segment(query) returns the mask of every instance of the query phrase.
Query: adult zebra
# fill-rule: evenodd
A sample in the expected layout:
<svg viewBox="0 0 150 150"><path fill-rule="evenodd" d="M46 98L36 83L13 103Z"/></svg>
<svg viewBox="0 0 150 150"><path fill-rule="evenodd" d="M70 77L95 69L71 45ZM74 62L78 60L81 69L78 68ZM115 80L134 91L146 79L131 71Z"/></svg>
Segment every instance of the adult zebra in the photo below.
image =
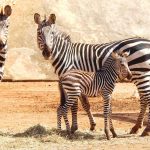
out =
<svg viewBox="0 0 150 150"><path fill-rule="evenodd" d="M62 101L61 99L60 105L58 108L57 114L58 118L57 122L58 124L58 129L61 129L61 119L63 115L66 124L66 128L69 135L70 135L71 131L70 132L70 127L68 119L67 114L69 107L73 105L78 100L82 93L83 94L91 97L93 96L102 95L104 104L104 117L105 133L108 140L110 140L109 130L109 128L112 133L113 137L117 137L117 135L114 129L111 118L111 112L112 114L111 105L111 95L114 89L115 85L115 83L118 77L121 80L127 77L128 77L129 80L132 76L131 72L130 72L126 58L127 57L129 53L126 53L128 52L122 54L122 57L113 52L112 52L111 56L109 56L107 60L104 64L102 68L98 71L94 73L91 73L79 70L72 70L67 72L60 77L59 86L61 91L64 92L65 97ZM109 119L109 124L111 125L108 125L108 117Z"/></svg>
<svg viewBox="0 0 150 150"><path fill-rule="evenodd" d="M100 45L98 44L93 45L93 44L70 43L60 37L68 37L63 34L56 29L55 24L55 20L56 18L54 14L51 14L48 20L41 21L40 16L37 12L34 16L35 23L39 24L38 25L37 34L37 42L39 47L42 51L43 56L47 59L51 56L53 61L52 63L55 68L55 72L60 76L61 75L69 70L74 69L82 70L90 72L94 71L98 71L103 65L112 51L116 51L120 53L130 50L130 54L127 59L129 67L131 71L133 76L131 81L137 86L140 97L140 106L141 106L139 115L135 126L131 129L130 133L135 134L138 130L138 129L142 127L144 115L145 114L147 105L149 109L147 125L141 136L150 135L150 81L149 83L150 77L150 40L145 39L137 37L135 38L131 38L113 42Z"/></svg>
<svg viewBox="0 0 150 150"><path fill-rule="evenodd" d="M8 30L9 24L8 17L11 15L12 11L11 6L7 5L4 7L4 11L2 7L1 9L0 16L0 81L1 81L3 77L4 65L7 53L7 44Z"/></svg>
<svg viewBox="0 0 150 150"><path fill-rule="evenodd" d="M45 37L43 33L43 28L48 27L50 27L50 25L54 25L55 24L55 20L56 20L55 14L51 14L48 21L45 20L45 18L42 22L38 13L35 13L34 18L36 24L38 24L37 33L37 43L40 50L42 50L42 54L46 60L47 59L48 59L50 55L49 51L45 51L44 49L47 49L47 46ZM60 55L60 52L58 58L57 56L57 52L53 55L54 57L54 59L52 59L53 63L51 64L53 65L55 69L55 73L59 76L70 70L74 69L74 65L73 65L71 57L72 57L72 51L69 46L68 53L69 54L65 55L64 47L62 50ZM90 126L91 124L90 130L94 130L96 125L96 124L90 110L90 105L88 101L86 96L82 95L80 98L80 100L84 109L87 113L90 121ZM72 126L71 128L73 133L78 128L77 123L77 115L78 103L74 103L73 107L71 107L72 117ZM70 36L65 33L58 30L57 29L55 26L52 27L54 27L52 32L54 32L56 36L58 36L60 39L63 38L63 43L64 41L67 45L68 41L71 45L71 41ZM63 99L64 96L62 92L60 92L60 99ZM67 61L63 61L66 59L67 59Z"/></svg>

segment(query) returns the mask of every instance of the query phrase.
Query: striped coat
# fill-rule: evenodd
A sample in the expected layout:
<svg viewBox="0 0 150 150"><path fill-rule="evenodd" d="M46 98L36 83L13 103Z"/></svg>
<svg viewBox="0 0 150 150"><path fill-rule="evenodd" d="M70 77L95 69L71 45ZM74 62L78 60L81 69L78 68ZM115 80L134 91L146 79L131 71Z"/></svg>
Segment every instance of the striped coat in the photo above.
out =
<svg viewBox="0 0 150 150"><path fill-rule="evenodd" d="M136 133L141 126L142 126L144 115L146 111L146 107L148 106L150 112L150 82L149 83L150 75L150 40L143 38L136 37L108 43L102 44L92 44L72 43L67 40L68 35L66 36L56 28L55 21L56 17L52 13L48 20L40 21L40 14L35 14L34 18L36 23L38 24L37 35L38 42L39 47L42 52L43 56L47 59L51 56L52 64L55 68L55 72L60 76L66 72L70 70L75 69L87 71L98 71L103 65L109 56L112 51L120 53L122 52L126 52L130 49L130 54L127 59L129 66L133 76L132 81L137 87L140 97L140 102L141 106L139 115L137 121L135 125L132 129L130 133ZM150 131L150 113L148 115L148 122L147 126L141 135L147 135Z"/></svg>
<svg viewBox="0 0 150 150"><path fill-rule="evenodd" d="M60 106L59 106L57 111L58 121L58 129L61 129L61 117L63 116L65 120L67 131L70 132L70 127L67 115L68 109L69 107L74 105L81 95L86 95L91 97L96 96L101 94L103 98L104 106L105 130L106 136L108 140L110 139L109 132L109 128L115 138L117 135L114 130L111 118L111 95L113 91L117 77L121 79L123 79L127 77L131 79L132 75L128 67L128 65L125 57L116 56L116 54L112 53L115 55L110 56L107 60L103 67L98 71L94 73L91 73L78 70L72 70L67 72L61 76L59 84L61 89L63 93L64 91L65 98L61 101ZM109 121L110 127L108 124L108 117L110 122Z"/></svg>

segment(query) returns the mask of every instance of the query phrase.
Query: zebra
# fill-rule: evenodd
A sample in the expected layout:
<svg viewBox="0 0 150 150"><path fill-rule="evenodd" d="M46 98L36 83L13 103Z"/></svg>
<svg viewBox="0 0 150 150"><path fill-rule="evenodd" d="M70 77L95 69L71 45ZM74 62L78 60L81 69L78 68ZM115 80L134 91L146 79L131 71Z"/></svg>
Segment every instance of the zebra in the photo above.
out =
<svg viewBox="0 0 150 150"><path fill-rule="evenodd" d="M143 124L144 114L145 114L147 105L149 110L148 116L148 120L147 125L141 135L143 136L150 135L150 81L150 49L150 40L143 38L139 37L135 37L121 40L108 43L100 44L93 44L75 43L69 42L68 34L64 34L60 31L55 24L56 18L55 14L51 14L48 20L44 19L42 22L41 19L40 14L36 13L35 12L34 17L35 23L38 24L37 35L37 42L40 49L45 59L51 58L53 67L54 65L55 71L59 77L66 72L73 69L81 70L91 72L95 72L99 70L103 65L109 56L112 51L117 53L128 52L130 49L130 53L127 59L129 67L132 73L132 81L137 87L140 98L140 112L135 125L131 128L130 134L136 134ZM77 111L77 104L75 104L73 113L76 114L75 111ZM77 121L75 116L73 119L73 125L75 122L77 127ZM62 99L63 95L64 94L60 93ZM87 101L86 100L85 96L83 101Z"/></svg>
<svg viewBox="0 0 150 150"><path fill-rule="evenodd" d="M57 111L58 121L57 121L59 131L61 128L61 118L63 115L66 124L66 128L69 135L71 134L71 132L67 114L69 107L73 105L78 99L81 95L81 94L92 97L101 94L104 100L103 99L104 107L104 117L105 133L108 140L110 140L109 130L109 128L112 133L113 137L117 137L117 135L114 129L111 118L111 95L115 86L116 81L119 76L120 81L121 80L127 77L128 77L129 80L132 76L132 75L128 67L127 61L126 58L127 57L129 53L126 53L128 52L121 54L123 55L122 57L113 52L112 52L111 56L108 58L104 65L99 71L92 73L87 72L79 70L72 70L67 72L60 77L59 85L60 87L65 96L63 100L61 100L60 105ZM108 119L109 117L109 122L110 126L108 126Z"/></svg>
<svg viewBox="0 0 150 150"><path fill-rule="evenodd" d="M43 28L46 27L50 27L50 25L54 25L55 23L56 18L55 14L51 14L48 21L46 21L45 17L43 21L41 21L40 15L37 13L35 13L34 16L34 20L37 25L38 23L37 34L37 43L40 50L42 50L42 55L43 55L45 59L49 59L50 54L49 51L44 51L44 49L47 49L47 44L45 42L45 38L43 34ZM88 115L90 122L90 126L91 124L90 130L94 130L96 125L95 121L92 114L90 110L90 105L88 101L86 96L82 95L80 98L80 100L84 109ZM53 65L55 69L55 73L60 77L65 72L74 68L72 63L71 61L66 64L66 66L62 65L64 66L58 67L60 66L55 64L57 57L56 57L53 55L55 58L51 60L53 61L52 64ZM78 104L76 103L73 104L75 105L71 108L72 116L72 128L71 126L72 132L74 132L78 129L77 122L77 114ZM66 32L58 31L57 27L53 26L54 27L55 35L61 38L66 42L67 45L68 41L70 45L71 44L71 40L70 36L65 33ZM62 92L60 92L60 96L62 100L64 96ZM61 61L60 58L60 57L57 58L60 60L59 62L60 64L62 60L63 62L63 57L61 57ZM70 52L73 53L69 50L70 51L68 56L65 56L69 58L71 57Z"/></svg>
<svg viewBox="0 0 150 150"><path fill-rule="evenodd" d="M0 81L2 81L4 69L4 64L6 59L7 51L7 43L8 31L9 23L9 19L8 19L12 12L11 6L7 5L4 7L4 11L2 7L1 9L0 16Z"/></svg>

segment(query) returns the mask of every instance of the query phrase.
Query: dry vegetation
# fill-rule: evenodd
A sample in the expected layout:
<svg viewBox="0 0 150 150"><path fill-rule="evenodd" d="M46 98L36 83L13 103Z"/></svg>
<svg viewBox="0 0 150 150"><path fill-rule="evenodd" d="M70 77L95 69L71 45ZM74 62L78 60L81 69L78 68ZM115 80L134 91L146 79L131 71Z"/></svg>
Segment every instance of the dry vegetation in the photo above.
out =
<svg viewBox="0 0 150 150"><path fill-rule="evenodd" d="M118 134L118 138L107 141L104 134L103 129L102 101L100 97L98 98L90 98L91 108L97 124L96 129L93 133L89 131L89 122L87 116L79 104L79 110L78 119L79 129L73 137L69 139L65 131L58 132L56 129L56 108L59 102L59 95L57 86L57 82L13 82L2 82L0 85L1 92L0 97L0 116L1 120L0 125L0 149L5 150L11 149L17 150L28 149L32 150L63 149L86 149L110 149L112 150L117 148L121 150L124 149L149 149L150 137L139 137L141 130L138 135L129 135L130 128L134 125L137 115L139 109L138 96L136 96L136 89L133 84L127 83L118 84L113 95L113 119L114 125ZM65 129L64 122L63 123L63 129Z"/></svg>

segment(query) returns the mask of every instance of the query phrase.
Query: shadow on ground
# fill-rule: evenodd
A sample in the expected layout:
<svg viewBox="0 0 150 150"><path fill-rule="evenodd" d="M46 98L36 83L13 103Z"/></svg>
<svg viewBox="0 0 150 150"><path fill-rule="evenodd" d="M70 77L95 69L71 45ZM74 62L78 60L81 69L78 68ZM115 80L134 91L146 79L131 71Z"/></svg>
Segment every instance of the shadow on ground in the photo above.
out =
<svg viewBox="0 0 150 150"><path fill-rule="evenodd" d="M123 122L136 123L137 117L138 117L138 113L113 113L112 115L112 119L115 120L122 121ZM103 118L103 114L99 113L94 113L93 115L94 117L98 117ZM144 121L144 125L148 124L147 123L147 118L148 114L146 114L145 117ZM86 114L81 114L84 115L88 115Z"/></svg>

